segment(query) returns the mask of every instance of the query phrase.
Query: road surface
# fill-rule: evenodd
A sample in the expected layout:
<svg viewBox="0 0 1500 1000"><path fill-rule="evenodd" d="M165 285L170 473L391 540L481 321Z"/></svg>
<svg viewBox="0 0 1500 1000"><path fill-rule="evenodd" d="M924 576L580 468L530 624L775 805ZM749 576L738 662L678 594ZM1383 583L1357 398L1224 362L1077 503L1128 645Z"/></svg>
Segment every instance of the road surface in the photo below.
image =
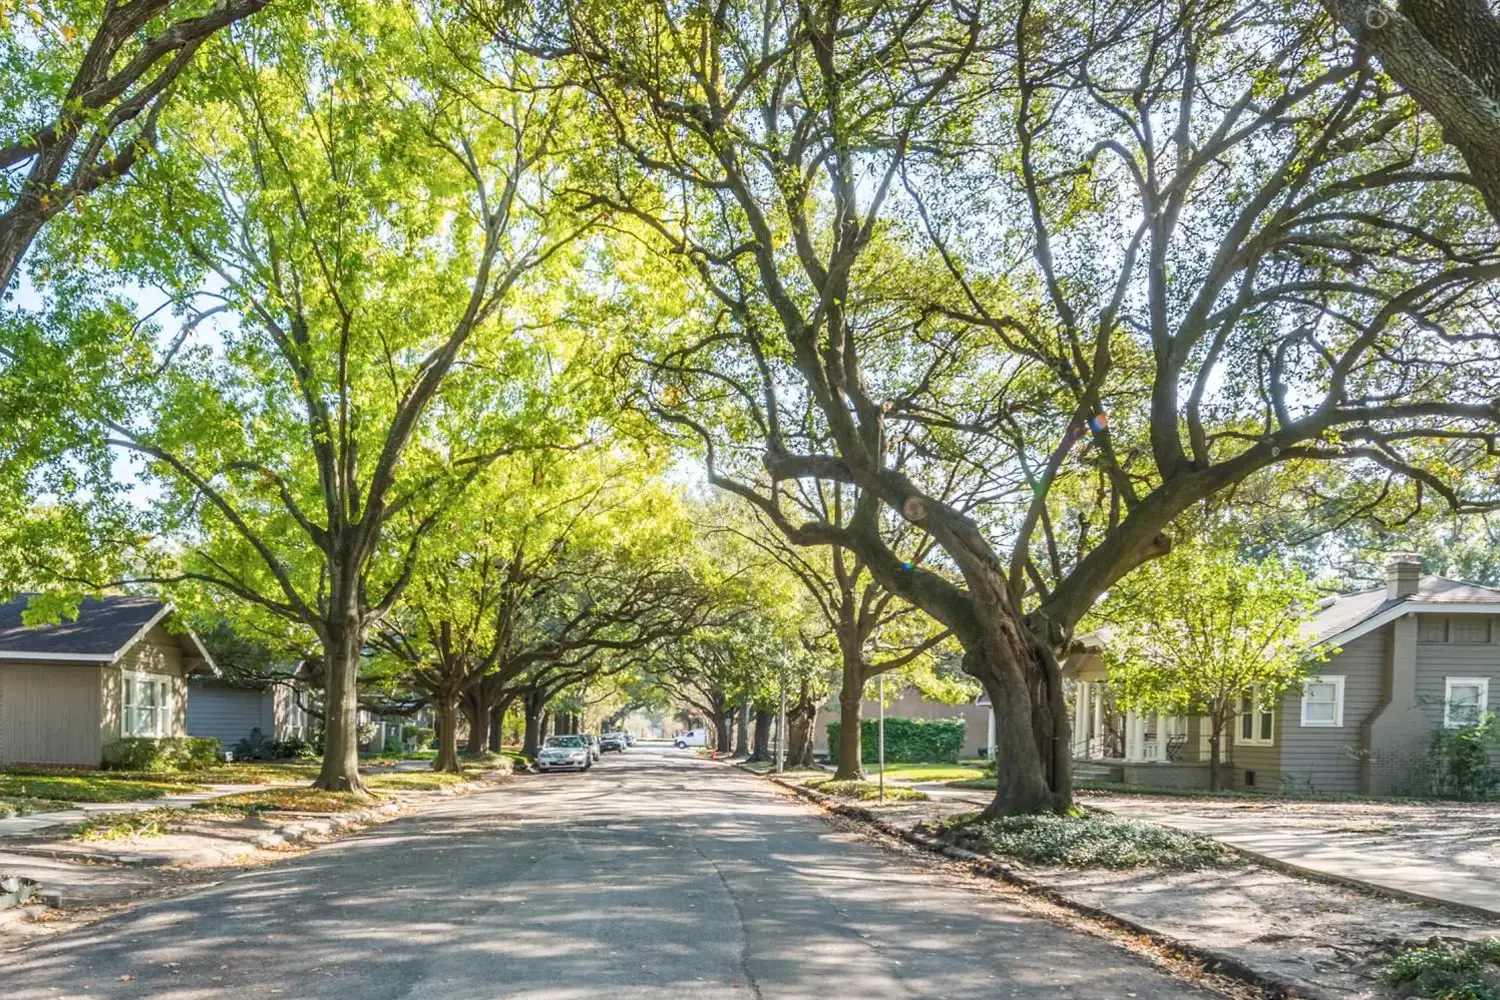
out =
<svg viewBox="0 0 1500 1000"><path fill-rule="evenodd" d="M991 893L969 888L824 822L812 808L741 772L682 751L638 748L583 773L520 777L502 787L171 899L157 902L0 957L0 995L7 1000L50 998L348 998L352 1000L456 1000L521 997L542 1000L727 997L844 1000L848 998L1204 998L1211 994L1169 978L1112 944L1038 919Z"/></svg>

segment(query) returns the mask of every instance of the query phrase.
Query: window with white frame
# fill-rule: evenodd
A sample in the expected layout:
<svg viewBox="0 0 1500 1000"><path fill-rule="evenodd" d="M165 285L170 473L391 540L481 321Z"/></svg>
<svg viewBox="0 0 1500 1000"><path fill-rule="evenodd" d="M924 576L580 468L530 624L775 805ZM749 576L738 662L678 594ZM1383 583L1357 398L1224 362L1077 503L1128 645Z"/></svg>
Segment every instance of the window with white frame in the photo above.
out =
<svg viewBox="0 0 1500 1000"><path fill-rule="evenodd" d="M171 734L171 690L170 681L149 675L127 673L122 676L122 702L121 725L122 735L129 736L163 737Z"/></svg>
<svg viewBox="0 0 1500 1000"><path fill-rule="evenodd" d="M1301 725L1305 727L1343 727L1344 689L1345 676L1341 675L1318 675L1307 678L1304 687L1301 709Z"/></svg>
<svg viewBox="0 0 1500 1000"><path fill-rule="evenodd" d="M1487 710L1488 696L1488 678L1449 677L1445 679L1444 724L1445 728L1460 728L1477 724Z"/></svg>
<svg viewBox="0 0 1500 1000"><path fill-rule="evenodd" d="M1238 729L1235 742L1239 745L1271 745L1273 741L1274 725L1274 708L1261 697L1259 687L1254 687L1251 693L1242 696L1240 701Z"/></svg>

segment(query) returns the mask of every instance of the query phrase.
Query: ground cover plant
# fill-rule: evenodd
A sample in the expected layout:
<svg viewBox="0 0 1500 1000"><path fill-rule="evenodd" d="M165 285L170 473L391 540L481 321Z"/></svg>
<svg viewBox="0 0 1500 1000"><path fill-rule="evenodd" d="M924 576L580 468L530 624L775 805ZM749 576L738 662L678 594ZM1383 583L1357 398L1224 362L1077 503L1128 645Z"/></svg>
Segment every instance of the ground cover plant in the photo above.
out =
<svg viewBox="0 0 1500 1000"><path fill-rule="evenodd" d="M1120 869L1142 867L1188 870L1233 863L1233 855L1223 844L1211 838L1179 832L1151 824L1093 814L1074 815L1035 815L1004 817L975 824L970 816L953 820L944 832L970 849L1000 855L1032 865Z"/></svg>
<svg viewBox="0 0 1500 1000"><path fill-rule="evenodd" d="M1423 946L1401 950L1385 967L1385 978L1399 989L1403 995L1431 1000L1500 1000L1500 940L1487 940L1472 942L1443 942L1435 940Z"/></svg>

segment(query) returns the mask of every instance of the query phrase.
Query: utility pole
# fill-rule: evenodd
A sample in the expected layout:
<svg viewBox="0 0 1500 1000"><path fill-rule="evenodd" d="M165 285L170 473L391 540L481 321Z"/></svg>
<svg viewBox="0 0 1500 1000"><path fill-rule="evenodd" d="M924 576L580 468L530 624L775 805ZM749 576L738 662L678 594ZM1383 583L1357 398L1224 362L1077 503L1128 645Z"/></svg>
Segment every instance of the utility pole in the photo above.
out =
<svg viewBox="0 0 1500 1000"><path fill-rule="evenodd" d="M884 735L884 673L878 676L878 697L879 701L878 720L878 779L879 789L878 793L879 801L884 801L884 768L885 758Z"/></svg>
<svg viewBox="0 0 1500 1000"><path fill-rule="evenodd" d="M786 756L786 664L786 653L784 647L780 658L779 681L779 711L777 723L776 758L776 773L783 773Z"/></svg>

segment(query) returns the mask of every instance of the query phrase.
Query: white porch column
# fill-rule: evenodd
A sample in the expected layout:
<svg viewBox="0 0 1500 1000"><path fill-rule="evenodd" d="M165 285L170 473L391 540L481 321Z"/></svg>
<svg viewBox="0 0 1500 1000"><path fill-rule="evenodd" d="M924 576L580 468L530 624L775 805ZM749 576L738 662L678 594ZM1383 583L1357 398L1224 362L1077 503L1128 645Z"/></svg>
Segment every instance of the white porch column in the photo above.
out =
<svg viewBox="0 0 1500 1000"><path fill-rule="evenodd" d="M1143 760L1145 727L1144 722L1140 715L1133 710L1126 713L1126 737L1125 760L1132 762L1138 762Z"/></svg>
<svg viewBox="0 0 1500 1000"><path fill-rule="evenodd" d="M1088 736L1090 729L1088 715L1089 704L1088 695L1089 682L1080 680L1075 683L1075 698L1073 728L1072 734L1073 756L1076 759L1086 758L1088 753Z"/></svg>
<svg viewBox="0 0 1500 1000"><path fill-rule="evenodd" d="M1102 694L1104 686L1102 682L1093 684L1093 711L1091 733L1090 748L1093 754L1099 757L1104 757L1105 723L1103 712L1103 699Z"/></svg>

